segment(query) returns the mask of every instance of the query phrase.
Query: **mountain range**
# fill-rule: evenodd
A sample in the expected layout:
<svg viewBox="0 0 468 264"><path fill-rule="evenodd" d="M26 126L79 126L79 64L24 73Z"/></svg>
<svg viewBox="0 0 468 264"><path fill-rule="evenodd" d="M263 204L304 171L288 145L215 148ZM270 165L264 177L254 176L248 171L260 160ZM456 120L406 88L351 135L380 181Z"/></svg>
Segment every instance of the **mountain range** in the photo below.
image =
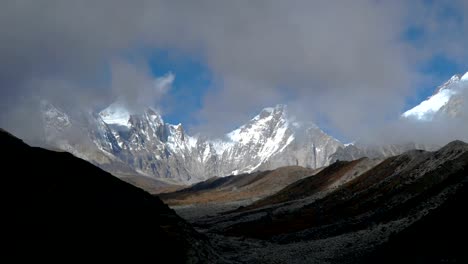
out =
<svg viewBox="0 0 468 264"><path fill-rule="evenodd" d="M314 169L326 166L338 160L352 160L364 157L376 158L397 155L412 149L436 150L438 146L411 143L392 145L384 144L368 146L357 143L345 144L324 132L314 123L298 120L290 114L286 104L264 109L257 115L243 125L220 138L213 139L198 135L188 135L182 124L174 125L165 122L159 112L150 107L139 113L132 113L122 101L117 101L101 111L67 111L66 106L59 106L42 99L40 106L44 133L44 144L49 147L68 151L101 167L106 170L124 178L134 175L144 176L162 186L169 184L190 184L202 181L215 176L225 176L273 169L284 166L301 166ZM461 75L456 75L438 88L433 95L415 107L402 114L402 118L418 122L426 122L438 118L456 118L465 116L468 112L464 97L468 90L468 73Z"/></svg>
<svg viewBox="0 0 468 264"><path fill-rule="evenodd" d="M130 114L121 103L115 103L98 113L84 112L72 115L62 109L47 102L42 102L41 106L47 143L57 148L69 151L118 175L138 174L154 178L169 183L193 183L216 176L223 176L277 168L288 165L295 165L313 168L323 167L330 163L330 156L340 147L345 147L342 143L328 135L312 123L301 123L294 121L294 117L289 116L287 106L283 105L264 109L255 117L237 129L227 134L221 139L209 139L199 135L195 136L188 135L181 124L175 125L165 123L158 112L150 108L146 109L143 114Z"/></svg>

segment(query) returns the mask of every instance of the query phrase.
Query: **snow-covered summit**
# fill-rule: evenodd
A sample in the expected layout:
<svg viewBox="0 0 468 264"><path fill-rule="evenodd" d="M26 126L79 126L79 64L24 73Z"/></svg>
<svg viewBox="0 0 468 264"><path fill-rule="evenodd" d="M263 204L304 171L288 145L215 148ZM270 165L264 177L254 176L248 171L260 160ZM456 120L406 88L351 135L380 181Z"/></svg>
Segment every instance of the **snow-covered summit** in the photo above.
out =
<svg viewBox="0 0 468 264"><path fill-rule="evenodd" d="M287 106L281 104L274 107L265 108L257 115L245 124L234 130L226 135L227 141L218 140L214 142L215 149L222 154L222 161L230 165L231 170L230 174L250 173L256 170L272 169L280 166L293 165L299 165L309 167L323 166L328 164L328 155L342 145L339 141L327 135L314 124L307 122L298 122L295 117L289 114Z"/></svg>
<svg viewBox="0 0 468 264"><path fill-rule="evenodd" d="M124 103L123 103L119 101L113 103L99 113L104 122L110 125L117 125L127 127L129 126L130 114L126 107Z"/></svg>
<svg viewBox="0 0 468 264"><path fill-rule="evenodd" d="M451 100L454 96L458 94L464 89L468 86L468 72L463 75L455 75L448 80L447 82L440 86L438 88L434 94L422 102L418 105L402 114L403 117L423 121L431 121L437 113L441 111Z"/></svg>
<svg viewBox="0 0 468 264"><path fill-rule="evenodd" d="M440 110L450 99L455 93L454 91L448 89L444 89L425 100L415 107L405 112L402 116L409 118L414 118L418 120L428 121L432 120L432 119L436 112Z"/></svg>
<svg viewBox="0 0 468 264"><path fill-rule="evenodd" d="M249 121L249 122L235 130L227 134L227 137L234 142L240 142L257 141L260 139L261 135L267 133L269 137L273 131L274 133L274 128L281 128L278 126L284 127L288 125L287 114L287 107L284 105L277 105L276 107L272 107L264 108L260 113Z"/></svg>

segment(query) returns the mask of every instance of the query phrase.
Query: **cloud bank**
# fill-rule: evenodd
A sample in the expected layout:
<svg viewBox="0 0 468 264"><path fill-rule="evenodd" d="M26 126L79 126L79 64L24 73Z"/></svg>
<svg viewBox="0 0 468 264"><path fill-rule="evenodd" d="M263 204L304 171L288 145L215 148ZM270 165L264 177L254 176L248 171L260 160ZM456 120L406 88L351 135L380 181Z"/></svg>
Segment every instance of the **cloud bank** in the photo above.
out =
<svg viewBox="0 0 468 264"><path fill-rule="evenodd" d="M158 104L175 77L171 74L156 80L150 74L144 58L145 50L169 50L199 58L214 74L214 87L204 97L201 110L193 116L201 123L196 129L217 134L242 122L263 107L278 103L288 103L299 117L314 121L322 120L349 138L361 137L388 124L388 120L402 112L406 98L414 93L414 86L424 79L415 66L439 53L462 64L468 58L465 50L468 26L466 1L435 1L429 4L425 1L380 1L370 0L344 1L209 1L140 0L132 1L66 1L50 0L38 1L19 0L3 2L0 11L0 85L1 89L0 110L0 125L8 127L25 126L30 121L11 114L26 111L24 107L32 96L53 96L58 101L74 103L80 107L96 107L122 96L135 111L146 104ZM402 36L408 28L416 28L422 32L411 46ZM139 53L143 59L130 63L123 61L126 55ZM457 17L447 19L443 14L447 5L456 11Z"/></svg>

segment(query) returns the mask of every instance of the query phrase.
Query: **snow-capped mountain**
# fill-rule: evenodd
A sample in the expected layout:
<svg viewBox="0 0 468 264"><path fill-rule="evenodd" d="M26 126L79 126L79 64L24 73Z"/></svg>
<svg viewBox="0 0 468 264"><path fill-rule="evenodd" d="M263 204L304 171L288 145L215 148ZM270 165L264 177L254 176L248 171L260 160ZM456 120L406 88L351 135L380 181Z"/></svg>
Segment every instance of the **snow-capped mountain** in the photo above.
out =
<svg viewBox="0 0 468 264"><path fill-rule="evenodd" d="M147 108L143 113L131 113L122 102L117 101L98 113L87 111L67 111L43 100L40 107L43 118L45 139L49 146L68 151L79 157L86 159L117 175L142 175L170 183L194 183L216 176L223 176L277 168L282 166L297 165L312 168L323 167L337 160L349 160L365 157L384 157L399 154L410 149L416 148L434 150L438 146L424 146L411 143L400 145L384 145L368 146L357 143L346 146L321 130L314 123L300 122L288 113L288 108L283 105L263 109L259 114L238 128L217 139L208 139L202 135L188 135L181 124L175 125L166 123L156 109ZM466 103L468 92L468 73L461 75L456 75L436 90L435 94L412 109L404 113L403 117L410 120L427 121L437 118L467 116Z"/></svg>
<svg viewBox="0 0 468 264"><path fill-rule="evenodd" d="M105 109L99 113L100 116L105 123L109 125L112 125L128 127L129 126L130 114L123 103L119 102L115 102Z"/></svg>
<svg viewBox="0 0 468 264"><path fill-rule="evenodd" d="M330 161L329 157L338 148L343 146L340 142L325 133L312 123L300 123L290 116L285 105L262 109L261 113L237 129L218 139L207 139L200 135L194 136L187 135L182 124L174 125L166 123L158 112L150 108L140 114L131 114L122 103L117 102L98 113L82 113L73 118L52 104L44 103L42 109L48 144L69 151L80 157L87 159L116 174L113 165L117 163L118 175L129 171L173 183L188 183L197 182L215 176L222 176L276 168L287 165L298 165L315 168L328 165Z"/></svg>
<svg viewBox="0 0 468 264"><path fill-rule="evenodd" d="M459 97L468 92L468 72L463 75L455 75L437 89L433 95L413 108L405 112L402 116L406 118L424 121L430 121L439 116L450 115L448 116L454 117L460 114L460 109L463 104L463 100Z"/></svg>
<svg viewBox="0 0 468 264"><path fill-rule="evenodd" d="M103 121L99 116L90 112L86 112L76 113L72 115L63 109L44 100L40 101L40 111L43 125L44 145L72 153L76 156L94 162L92 163L98 164L105 169L112 168L114 173L132 174L136 172L132 168L114 156L113 152L117 154L120 150L118 143L114 136L112 131Z"/></svg>
<svg viewBox="0 0 468 264"><path fill-rule="evenodd" d="M235 174L260 170L273 169L281 166L292 165L297 165L314 168L324 166L329 164L329 155L342 145L342 143L321 131L314 123L302 123L295 121L294 117L289 116L286 105L277 105L276 107L263 109L260 114L256 116L244 125L226 135L227 141L221 141L222 147L219 147L220 141L211 142L216 148L222 164L229 164L221 173L222 175Z"/></svg>
<svg viewBox="0 0 468 264"><path fill-rule="evenodd" d="M459 74L453 76L446 82L436 89L432 96L423 101L418 105L402 114L402 118L415 122L429 122L437 120L442 120L453 119L457 122L466 122L468 115L468 72L463 75ZM421 149L431 151L437 150L439 146L432 144L417 144L413 142L408 142L404 144L382 144L368 145L357 143L351 144L337 150L331 157L331 161L342 160L354 160L363 157L380 158L397 155L412 149Z"/></svg>

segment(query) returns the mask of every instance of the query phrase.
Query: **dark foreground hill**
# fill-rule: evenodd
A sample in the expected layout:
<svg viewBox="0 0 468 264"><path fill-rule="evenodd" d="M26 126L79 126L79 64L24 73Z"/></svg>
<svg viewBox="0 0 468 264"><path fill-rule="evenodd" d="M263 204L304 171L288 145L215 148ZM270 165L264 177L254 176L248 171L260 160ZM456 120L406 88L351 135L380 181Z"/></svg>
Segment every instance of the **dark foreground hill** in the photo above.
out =
<svg viewBox="0 0 468 264"><path fill-rule="evenodd" d="M25 259L40 260L57 260L65 262L79 259L89 261L100 259L109 260L128 258L132 260L146 259L156 263L219 263L219 259L204 236L198 233L159 199L138 188L126 183L85 161L66 153L31 147L1 129L0 134L0 146L2 170L1 184L2 200L1 204L2 232L2 258L20 261Z"/></svg>

